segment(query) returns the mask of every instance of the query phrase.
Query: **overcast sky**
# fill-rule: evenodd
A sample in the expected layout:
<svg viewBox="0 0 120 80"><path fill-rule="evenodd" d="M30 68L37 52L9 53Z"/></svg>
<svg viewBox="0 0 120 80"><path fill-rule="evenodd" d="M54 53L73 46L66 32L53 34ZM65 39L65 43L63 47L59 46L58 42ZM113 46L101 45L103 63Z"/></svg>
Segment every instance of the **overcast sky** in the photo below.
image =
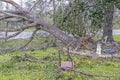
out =
<svg viewBox="0 0 120 80"><path fill-rule="evenodd" d="M26 1L24 0L12 0L18 3L19 5L21 2L22 1Z"/></svg>
<svg viewBox="0 0 120 80"><path fill-rule="evenodd" d="M12 0L18 3L20 3L21 0Z"/></svg>
<svg viewBox="0 0 120 80"><path fill-rule="evenodd" d="M22 1L28 1L26 0L12 0L18 3L20 3ZM35 1L37 0L33 0Z"/></svg>

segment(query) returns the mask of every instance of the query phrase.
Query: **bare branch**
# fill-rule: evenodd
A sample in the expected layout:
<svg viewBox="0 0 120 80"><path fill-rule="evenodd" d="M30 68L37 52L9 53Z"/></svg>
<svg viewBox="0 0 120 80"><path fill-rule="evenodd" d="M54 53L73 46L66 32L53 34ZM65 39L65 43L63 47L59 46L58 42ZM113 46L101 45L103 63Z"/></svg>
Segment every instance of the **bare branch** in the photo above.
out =
<svg viewBox="0 0 120 80"><path fill-rule="evenodd" d="M29 12L38 4L40 0L37 0L31 7L29 10Z"/></svg>
<svg viewBox="0 0 120 80"><path fill-rule="evenodd" d="M35 34L37 33L38 29L35 29L32 34L32 36L31 36L29 41L25 44L22 46L18 48L12 49L10 49L0 50L5 53L17 51L16 50L22 49L28 45L34 38Z"/></svg>
<svg viewBox="0 0 120 80"><path fill-rule="evenodd" d="M37 33L38 29L35 29L37 30L33 30L35 31L33 32L31 37L29 41L23 46L19 49L21 49L28 45L34 38L35 34Z"/></svg>
<svg viewBox="0 0 120 80"><path fill-rule="evenodd" d="M0 28L0 31L5 32L13 32L18 31L22 31L29 28L33 27L37 27L39 25L36 23L30 23L32 24L27 24L22 27L18 28Z"/></svg>
<svg viewBox="0 0 120 80"><path fill-rule="evenodd" d="M15 18L7 18L9 19L5 19L4 21L9 22L19 22L24 20L20 18L21 19Z"/></svg>
<svg viewBox="0 0 120 80"><path fill-rule="evenodd" d="M4 39L8 40L8 39L16 36L23 32L24 31L21 31L17 32L13 34L6 37L1 37L0 39Z"/></svg>
<svg viewBox="0 0 120 80"><path fill-rule="evenodd" d="M3 18L2 16L0 19L1 20L14 17L15 18L20 18L24 19L28 21L33 21L33 20L28 18L24 16L23 17L21 12L21 16L18 11L2 11L4 10L0 11L1 13L5 14ZM5 16L6 15L8 16Z"/></svg>
<svg viewBox="0 0 120 80"><path fill-rule="evenodd" d="M5 15L7 16L1 16L0 19L1 20L8 22L19 22L23 20L22 18L18 19L19 18L14 18L13 16L9 16Z"/></svg>
<svg viewBox="0 0 120 80"><path fill-rule="evenodd" d="M27 13L25 14L29 13L27 11L25 12L20 11L22 10L17 11L19 10L9 10L11 11L5 10L0 10L0 13L5 13L3 12L14 14L18 14L18 15Z"/></svg>
<svg viewBox="0 0 120 80"><path fill-rule="evenodd" d="M98 75L85 72L74 70L71 71L75 71L77 73L91 77L104 77L109 79L110 78L115 76L103 75Z"/></svg>
<svg viewBox="0 0 120 80"><path fill-rule="evenodd" d="M0 20L4 20L5 19L13 17L11 16L2 16L1 18L0 16Z"/></svg>
<svg viewBox="0 0 120 80"><path fill-rule="evenodd" d="M0 0L1 1L8 3L12 5L18 9L18 10L22 10L22 7L18 4L12 0Z"/></svg>

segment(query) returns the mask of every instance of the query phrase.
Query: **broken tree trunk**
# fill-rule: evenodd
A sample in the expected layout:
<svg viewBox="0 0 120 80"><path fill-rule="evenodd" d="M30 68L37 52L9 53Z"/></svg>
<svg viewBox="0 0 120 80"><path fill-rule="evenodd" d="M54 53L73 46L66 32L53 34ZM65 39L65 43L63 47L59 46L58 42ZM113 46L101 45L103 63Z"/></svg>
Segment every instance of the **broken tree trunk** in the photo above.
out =
<svg viewBox="0 0 120 80"><path fill-rule="evenodd" d="M19 17L25 19L25 20L30 22L31 23L37 24L35 26L31 26L39 29L41 29L48 32L60 40L65 44L67 45L71 43L71 42L75 42L77 40L75 38L71 37L66 34L56 26L54 25L52 25L48 23L42 19L38 16L34 14L28 10L27 10L23 8L18 4L12 0L0 0L1 1L8 3L14 6L16 9L15 11L1 11L1 12L6 14L11 16L9 17L4 17L3 19L7 18L5 19L12 17L12 18L15 17ZM28 27L26 28L28 28L32 27L30 26ZM74 46L74 44L70 44L73 46Z"/></svg>
<svg viewBox="0 0 120 80"><path fill-rule="evenodd" d="M20 28L12 30L10 29L11 30L7 29L3 29L6 31L6 30L11 31L15 31L15 30L19 31L27 29L33 27L36 29L41 29L48 32L60 40L66 45L69 45L73 47L74 48L76 48L77 45L77 47L80 46L79 48L82 46L88 48L93 47L91 46L87 46L88 45L92 45L88 43L92 41L90 39L92 38L86 38L81 40L81 39L79 40L66 34L56 26L54 25L52 25L48 23L35 14L30 11L23 8L18 4L16 3L12 0L0 0L1 1L8 3L12 5L17 9L13 11L0 11L1 13L6 14L7 14L7 17L4 16L0 19L3 19L16 18L16 16L18 21L18 18L28 21L29 23L19 29ZM1 28L0 30L2 31ZM84 42L81 42L82 41ZM87 45L86 44L87 42Z"/></svg>

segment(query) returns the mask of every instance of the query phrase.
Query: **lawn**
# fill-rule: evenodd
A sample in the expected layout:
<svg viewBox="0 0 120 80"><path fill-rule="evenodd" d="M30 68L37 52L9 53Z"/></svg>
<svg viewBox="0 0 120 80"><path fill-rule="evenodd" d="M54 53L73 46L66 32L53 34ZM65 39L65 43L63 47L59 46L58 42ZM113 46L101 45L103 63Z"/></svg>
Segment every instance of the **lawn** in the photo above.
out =
<svg viewBox="0 0 120 80"><path fill-rule="evenodd" d="M99 77L90 77L76 73L76 76L73 71L64 71L59 69L59 63L58 52L56 48L49 48L45 50L29 51L17 51L12 53L2 54L0 56L0 79L3 80L108 80L107 78ZM75 66L75 70L80 71L86 72L94 74L103 75L110 75L115 76L110 79L112 80L120 80L120 60L115 59L117 60L109 59L111 60L105 59L92 59L87 57L83 57L78 55L71 55L73 59ZM61 60L64 61L68 60L68 57L63 54L61 54Z"/></svg>
<svg viewBox="0 0 120 80"><path fill-rule="evenodd" d="M120 43L120 34L114 34L113 37L115 41L119 41ZM100 40L102 36L103 35L97 35L99 36L95 36L94 39L96 40Z"/></svg>
<svg viewBox="0 0 120 80"><path fill-rule="evenodd" d="M120 41L120 35L114 35L115 42L116 41Z"/></svg>
<svg viewBox="0 0 120 80"><path fill-rule="evenodd" d="M43 49L42 46L42 44L47 43L52 44L52 46L56 44L53 43L55 42L53 39L49 38L36 38L27 46L30 48L34 48L37 50L30 49L32 50L26 51L20 51L20 50L10 53L1 53L0 56L0 80L109 80L108 78L100 77L91 77L77 73L76 72L76 76L73 71L67 71L61 70L59 64L58 49L55 47L51 47ZM120 59L93 59L86 57L85 57L78 55L71 55L74 63L75 70L89 73L99 75L104 75L115 76L110 79L111 80L120 80ZM8 45L3 45L3 47L15 47L15 46L19 47L19 46L24 44L28 39L23 40L24 39L19 40L8 41L7 44ZM61 54L61 61L67 61L69 60L68 56L64 55L63 51ZM116 41L120 41L120 35L114 35L114 37ZM2 46L2 43L1 44Z"/></svg>

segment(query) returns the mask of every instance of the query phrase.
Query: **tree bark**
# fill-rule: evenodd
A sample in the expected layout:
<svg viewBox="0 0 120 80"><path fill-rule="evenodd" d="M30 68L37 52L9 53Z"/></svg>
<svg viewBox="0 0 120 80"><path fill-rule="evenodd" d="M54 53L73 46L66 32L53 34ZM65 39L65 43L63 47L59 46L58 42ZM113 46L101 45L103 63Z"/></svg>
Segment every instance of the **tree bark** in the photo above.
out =
<svg viewBox="0 0 120 80"><path fill-rule="evenodd" d="M112 32L113 33L112 29L113 25L113 23L112 25L114 11L114 6L111 6L107 8L104 10L104 22L103 33L103 37L102 38L103 42L110 42L110 44L113 40L114 42L113 36Z"/></svg>
<svg viewBox="0 0 120 80"><path fill-rule="evenodd" d="M48 32L63 42L64 44L69 45L67 44L75 45L70 43L76 41L76 39L72 37L71 37L66 34L61 30L54 25L49 24L44 21L39 21L39 24L42 24L41 30L42 29ZM39 18L39 20L40 20L40 19Z"/></svg>

